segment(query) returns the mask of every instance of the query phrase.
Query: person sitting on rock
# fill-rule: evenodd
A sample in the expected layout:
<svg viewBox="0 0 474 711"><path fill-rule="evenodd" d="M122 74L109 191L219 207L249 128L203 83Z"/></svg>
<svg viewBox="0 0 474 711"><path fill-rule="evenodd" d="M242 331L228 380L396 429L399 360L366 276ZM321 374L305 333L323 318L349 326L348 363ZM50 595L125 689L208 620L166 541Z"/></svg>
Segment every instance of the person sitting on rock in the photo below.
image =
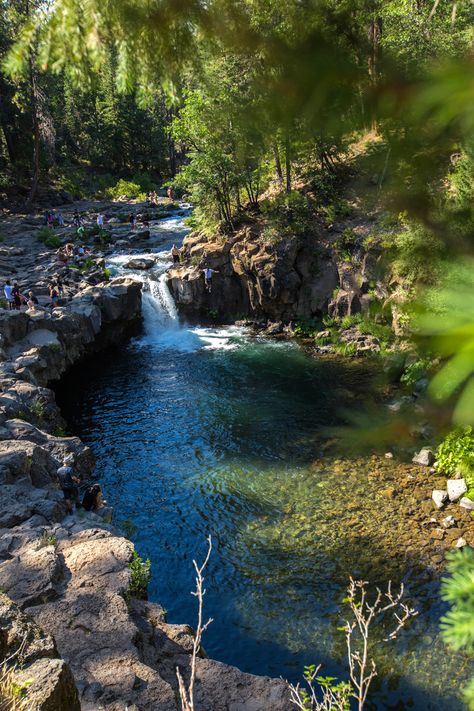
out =
<svg viewBox="0 0 474 711"><path fill-rule="evenodd" d="M219 273L218 270L213 269L209 267L207 267L203 270L205 282L205 287L208 293L211 293L212 289L212 282L213 274L215 273Z"/></svg>
<svg viewBox="0 0 474 711"><path fill-rule="evenodd" d="M173 244L171 252L174 264L179 264L180 260L180 252L178 248L177 248L175 244Z"/></svg>
<svg viewBox="0 0 474 711"><path fill-rule="evenodd" d="M103 499L102 491L100 485L94 484L87 487L84 493L82 504L82 507L87 511L95 511L103 507L106 503Z"/></svg>
<svg viewBox="0 0 474 711"><path fill-rule="evenodd" d="M4 292L8 307L9 310L14 310L15 306L15 301L13 293L13 287L11 284L10 280L6 280L6 282L4 288Z"/></svg>
<svg viewBox="0 0 474 711"><path fill-rule="evenodd" d="M60 487L62 489L66 505L69 512L72 512L73 504L75 504L76 508L80 508L81 504L80 502L78 484L80 483L80 479L74 475L74 471L72 465L74 459L70 456L64 459L62 467L58 468L57 472L57 476Z"/></svg>
<svg viewBox="0 0 474 711"><path fill-rule="evenodd" d="M27 309L30 310L35 310L36 306L40 305L39 304L37 297L34 295L33 291L29 291L28 295L27 304Z"/></svg>

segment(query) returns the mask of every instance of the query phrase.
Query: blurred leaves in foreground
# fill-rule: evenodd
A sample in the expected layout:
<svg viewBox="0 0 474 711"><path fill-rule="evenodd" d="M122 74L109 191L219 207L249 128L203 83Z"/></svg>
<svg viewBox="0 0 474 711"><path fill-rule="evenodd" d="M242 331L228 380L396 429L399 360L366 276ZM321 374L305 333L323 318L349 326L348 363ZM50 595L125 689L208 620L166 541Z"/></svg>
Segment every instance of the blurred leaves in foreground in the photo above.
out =
<svg viewBox="0 0 474 711"><path fill-rule="evenodd" d="M437 285L426 290L422 299L422 308L415 319L414 325L419 335L428 341L430 348L444 359L443 364L431 381L428 393L437 401L442 402L460 392L454 407L453 419L456 424L474 424L474 259L466 258L445 265L444 274Z"/></svg>

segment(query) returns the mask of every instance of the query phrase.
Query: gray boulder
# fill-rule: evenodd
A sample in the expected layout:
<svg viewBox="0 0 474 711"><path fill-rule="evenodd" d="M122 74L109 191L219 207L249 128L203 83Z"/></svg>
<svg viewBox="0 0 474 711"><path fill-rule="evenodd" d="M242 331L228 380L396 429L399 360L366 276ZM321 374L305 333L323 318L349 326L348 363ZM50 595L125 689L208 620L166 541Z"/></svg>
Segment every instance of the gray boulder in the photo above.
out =
<svg viewBox="0 0 474 711"><path fill-rule="evenodd" d="M466 483L464 479L448 479L447 482L447 488L449 500L452 502L454 502L458 500L467 492L468 488Z"/></svg>
<svg viewBox="0 0 474 711"><path fill-rule="evenodd" d="M424 466L430 466L434 463L435 459L433 452L429 447L424 447L413 457L412 462L419 465Z"/></svg>

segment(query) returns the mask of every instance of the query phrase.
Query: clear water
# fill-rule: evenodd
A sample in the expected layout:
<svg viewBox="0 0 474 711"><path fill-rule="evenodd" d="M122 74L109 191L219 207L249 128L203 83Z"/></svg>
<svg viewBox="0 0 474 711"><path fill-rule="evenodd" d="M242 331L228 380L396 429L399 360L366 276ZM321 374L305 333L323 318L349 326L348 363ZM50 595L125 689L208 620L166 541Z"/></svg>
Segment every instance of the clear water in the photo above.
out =
<svg viewBox="0 0 474 711"><path fill-rule="evenodd" d="M461 709L457 693L468 671L463 658L448 655L438 634L438 621L443 609L438 597L438 583L415 546L406 544L406 525L393 502L382 496L376 482L366 476L373 469L393 465L375 458L339 459L323 454L326 427L340 422L342 407L358 408L370 390L370 374L358 364L315 360L305 355L296 345L253 338L238 328L207 329L180 325L161 275L167 263L169 244L165 244L153 273L139 276L145 281L144 334L115 352L102 354L70 376L59 399L72 430L93 447L98 459L97 471L107 498L114 507L116 521L134 523L133 539L140 554L151 558L153 575L148 595L167 609L169 622L195 622L193 559L204 556L206 535L212 534L214 548L206 579L205 612L214 618L203 643L210 656L252 672L299 679L303 665L321 661L327 673L344 676L344 641L337 629L343 619L341 604L349 573L383 586L387 580L404 581L420 615L395 644L374 649L381 678L374 685L369 709ZM120 255L110 260L113 268L122 272L127 259ZM176 219L171 240L185 229Z"/></svg>

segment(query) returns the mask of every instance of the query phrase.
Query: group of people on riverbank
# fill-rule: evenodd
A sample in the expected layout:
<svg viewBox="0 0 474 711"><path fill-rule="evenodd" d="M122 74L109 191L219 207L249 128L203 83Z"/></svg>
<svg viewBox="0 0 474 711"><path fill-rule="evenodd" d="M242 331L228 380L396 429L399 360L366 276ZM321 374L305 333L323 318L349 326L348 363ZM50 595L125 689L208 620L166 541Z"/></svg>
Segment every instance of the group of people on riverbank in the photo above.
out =
<svg viewBox="0 0 474 711"><path fill-rule="evenodd" d="M91 511L105 516L108 512L105 510L107 502L103 498L101 487L97 484L91 484L85 488L81 502L80 487L81 480L74 470L74 459L73 455L69 455L64 458L62 466L58 468L57 473L58 484L62 491L68 512L72 513L74 505L77 509L81 508L87 511Z"/></svg>
<svg viewBox="0 0 474 711"><path fill-rule="evenodd" d="M40 308L39 300L31 289L26 293L22 293L18 282L11 283L11 279L7 279L3 288L6 305L7 310L21 310L22 306L26 306L26 310L35 310ZM59 301L64 295L64 283L58 274L48 285L48 294L50 298L49 308L52 310L57 305Z"/></svg>
<svg viewBox="0 0 474 711"><path fill-rule="evenodd" d="M54 211L45 211L43 218L43 224L53 229L57 226L61 228L65 226L65 220L63 214L60 212L55 213Z"/></svg>

